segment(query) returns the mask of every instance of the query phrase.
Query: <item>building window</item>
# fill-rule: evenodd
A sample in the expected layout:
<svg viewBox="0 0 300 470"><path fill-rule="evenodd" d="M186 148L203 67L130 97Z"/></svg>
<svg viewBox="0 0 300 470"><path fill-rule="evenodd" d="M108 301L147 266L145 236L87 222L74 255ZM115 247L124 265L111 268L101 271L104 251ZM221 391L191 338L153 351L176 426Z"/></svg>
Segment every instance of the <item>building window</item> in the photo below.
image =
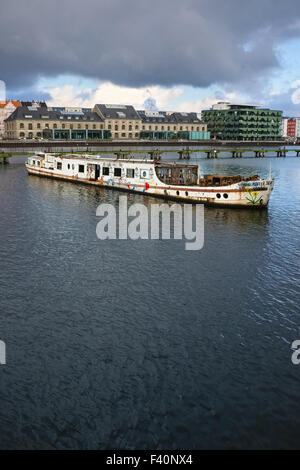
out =
<svg viewBox="0 0 300 470"><path fill-rule="evenodd" d="M100 127L100 129L103 129L103 124L101 124Z"/></svg>
<svg viewBox="0 0 300 470"><path fill-rule="evenodd" d="M126 176L129 178L134 178L134 169L128 168L127 168L126 172Z"/></svg>
<svg viewBox="0 0 300 470"><path fill-rule="evenodd" d="M62 129L65 129L65 124L62 124Z"/></svg>
<svg viewBox="0 0 300 470"><path fill-rule="evenodd" d="M79 167L78 172L80 173L84 173L84 165L79 164Z"/></svg>
<svg viewBox="0 0 300 470"><path fill-rule="evenodd" d="M139 137L139 133L135 133L135 137Z"/></svg>
<svg viewBox="0 0 300 470"><path fill-rule="evenodd" d="M61 162L57 162L57 170L62 170L62 163Z"/></svg>
<svg viewBox="0 0 300 470"><path fill-rule="evenodd" d="M129 125L129 131L133 130L132 129L132 125Z"/></svg>
<svg viewBox="0 0 300 470"><path fill-rule="evenodd" d="M81 124L78 124L77 128L78 126L78 129L81 129Z"/></svg>
<svg viewBox="0 0 300 470"><path fill-rule="evenodd" d="M31 122L28 126L28 129L31 130L32 130L33 126L32 128L32 124Z"/></svg>
<svg viewBox="0 0 300 470"><path fill-rule="evenodd" d="M122 133L122 135L121 133L122 137L126 137L126 133Z"/></svg>
<svg viewBox="0 0 300 470"><path fill-rule="evenodd" d="M73 129L73 124L70 124L70 129Z"/></svg>
<svg viewBox="0 0 300 470"><path fill-rule="evenodd" d="M111 125L109 123L108 128L109 129L111 129Z"/></svg>
<svg viewBox="0 0 300 470"><path fill-rule="evenodd" d="M114 171L114 176L119 177L121 177L121 168L115 168Z"/></svg>
<svg viewBox="0 0 300 470"><path fill-rule="evenodd" d="M49 129L49 124L45 124L45 129Z"/></svg>
<svg viewBox="0 0 300 470"><path fill-rule="evenodd" d="M108 176L109 174L109 167L103 167L103 174L104 176Z"/></svg>
<svg viewBox="0 0 300 470"><path fill-rule="evenodd" d="M24 123L20 123L20 128L23 129L24 129Z"/></svg>
<svg viewBox="0 0 300 470"><path fill-rule="evenodd" d="M39 123L37 123L37 128L40 129L41 128L41 124Z"/></svg>
<svg viewBox="0 0 300 470"><path fill-rule="evenodd" d="M116 138L118 138L118 133L115 133L114 136Z"/></svg>
<svg viewBox="0 0 300 470"><path fill-rule="evenodd" d="M94 123L93 125L93 129L96 129L96 125Z"/></svg>
<svg viewBox="0 0 300 470"><path fill-rule="evenodd" d="M20 132L20 137L24 137L25 135L25 133L24 132Z"/></svg>
<svg viewBox="0 0 300 470"><path fill-rule="evenodd" d="M115 125L115 131L118 131L118 125Z"/></svg>
<svg viewBox="0 0 300 470"><path fill-rule="evenodd" d="M85 128L88 129L88 124L87 125L86 123Z"/></svg>
<svg viewBox="0 0 300 470"><path fill-rule="evenodd" d="M53 124L53 128L56 129L57 129L57 124Z"/></svg>
<svg viewBox="0 0 300 470"><path fill-rule="evenodd" d="M135 129L138 130L139 126L137 125L136 124Z"/></svg>
<svg viewBox="0 0 300 470"><path fill-rule="evenodd" d="M122 130L125 130L125 124L122 125Z"/></svg>

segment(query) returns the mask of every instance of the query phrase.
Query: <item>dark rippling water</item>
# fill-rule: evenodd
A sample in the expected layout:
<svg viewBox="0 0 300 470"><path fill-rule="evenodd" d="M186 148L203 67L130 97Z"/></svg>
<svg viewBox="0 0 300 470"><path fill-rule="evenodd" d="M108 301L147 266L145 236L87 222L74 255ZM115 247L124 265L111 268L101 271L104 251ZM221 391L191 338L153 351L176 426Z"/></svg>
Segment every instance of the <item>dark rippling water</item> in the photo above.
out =
<svg viewBox="0 0 300 470"><path fill-rule="evenodd" d="M213 208L205 208L205 245L201 251L184 251L184 241L99 241L96 236L96 207L103 202L118 204L119 192L27 176L24 165L15 159L10 166L0 167L0 307L0 338L7 344L7 364L0 366L0 447L24 449L106 449L299 448L300 404L299 396L300 367L291 363L291 342L300 338L299 250L300 222L300 158L272 159L272 170L276 180L268 211L254 211ZM200 163L206 172L268 175L270 159L247 159L243 160L210 160ZM147 196L129 195L129 201L153 204L156 200Z"/></svg>

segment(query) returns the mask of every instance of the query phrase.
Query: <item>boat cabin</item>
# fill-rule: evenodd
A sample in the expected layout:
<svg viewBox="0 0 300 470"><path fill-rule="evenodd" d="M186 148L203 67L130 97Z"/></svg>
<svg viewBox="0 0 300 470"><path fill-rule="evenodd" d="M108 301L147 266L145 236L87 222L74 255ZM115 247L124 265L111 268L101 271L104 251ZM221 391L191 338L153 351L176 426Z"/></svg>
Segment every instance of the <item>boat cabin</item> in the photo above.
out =
<svg viewBox="0 0 300 470"><path fill-rule="evenodd" d="M227 176L221 175L223 176L215 175L205 175L204 177L200 178L198 182L199 186L206 186L211 187L226 186L235 184L244 181L246 182L251 180L251 181L259 179L259 176L257 175L252 176L248 178L246 177L242 177L241 175L233 176Z"/></svg>
<svg viewBox="0 0 300 470"><path fill-rule="evenodd" d="M198 165L189 165L167 164L157 164L155 167L156 174L159 180L164 183L168 185L185 185L183 186L197 185L198 179Z"/></svg>

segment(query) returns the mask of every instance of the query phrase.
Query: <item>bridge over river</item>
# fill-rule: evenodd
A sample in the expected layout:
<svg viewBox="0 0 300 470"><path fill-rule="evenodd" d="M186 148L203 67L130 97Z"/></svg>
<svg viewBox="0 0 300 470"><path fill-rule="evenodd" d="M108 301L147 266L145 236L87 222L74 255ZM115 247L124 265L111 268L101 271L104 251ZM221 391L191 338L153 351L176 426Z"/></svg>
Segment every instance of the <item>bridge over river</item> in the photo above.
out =
<svg viewBox="0 0 300 470"><path fill-rule="evenodd" d="M131 155L140 156L148 156L154 159L160 159L164 153L174 153L178 155L178 159L185 160L192 158L249 158L253 157L257 158L272 157L300 156L300 145L289 145L281 141L246 142L190 141L99 141L21 141L1 141L0 146L0 163L8 163L11 156L31 154L39 151L63 153L91 153L110 154L115 155L119 158L127 158Z"/></svg>

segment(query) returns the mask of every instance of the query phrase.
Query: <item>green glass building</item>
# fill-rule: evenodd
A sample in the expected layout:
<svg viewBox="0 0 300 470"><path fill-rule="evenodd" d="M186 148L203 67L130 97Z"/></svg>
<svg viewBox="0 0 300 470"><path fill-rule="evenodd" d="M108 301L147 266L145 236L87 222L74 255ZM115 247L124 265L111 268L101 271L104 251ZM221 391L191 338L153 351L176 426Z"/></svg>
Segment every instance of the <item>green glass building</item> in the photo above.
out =
<svg viewBox="0 0 300 470"><path fill-rule="evenodd" d="M273 140L281 140L282 111L272 110L265 108L261 108L254 105L250 105L223 103L218 103L209 110L202 111L202 120L206 123L212 138L224 140L254 141Z"/></svg>

